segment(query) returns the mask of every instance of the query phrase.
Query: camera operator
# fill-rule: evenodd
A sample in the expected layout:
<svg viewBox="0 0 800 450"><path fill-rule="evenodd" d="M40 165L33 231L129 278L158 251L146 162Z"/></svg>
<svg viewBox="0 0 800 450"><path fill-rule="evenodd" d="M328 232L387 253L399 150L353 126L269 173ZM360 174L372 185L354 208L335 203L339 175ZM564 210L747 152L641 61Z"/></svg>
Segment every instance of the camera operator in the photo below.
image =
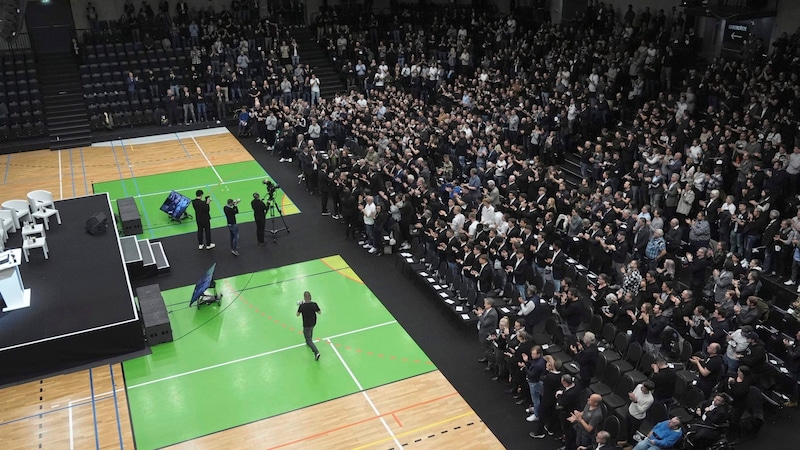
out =
<svg viewBox="0 0 800 450"><path fill-rule="evenodd" d="M230 233L231 253L236 256L239 256L238 247L239 230L235 215L239 213L238 206L240 199L233 200L228 198L227 203L223 209L227 220L227 225Z"/></svg>
<svg viewBox="0 0 800 450"><path fill-rule="evenodd" d="M251 203L251 207L253 211L256 225L256 231L258 244L262 246L264 245L264 241L267 207L258 193L254 193Z"/></svg>

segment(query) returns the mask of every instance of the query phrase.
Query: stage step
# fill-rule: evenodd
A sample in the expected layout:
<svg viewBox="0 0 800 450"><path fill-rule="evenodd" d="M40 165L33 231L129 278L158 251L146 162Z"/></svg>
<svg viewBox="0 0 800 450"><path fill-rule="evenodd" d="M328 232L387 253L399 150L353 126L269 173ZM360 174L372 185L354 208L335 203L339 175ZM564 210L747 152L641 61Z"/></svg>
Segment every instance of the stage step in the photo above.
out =
<svg viewBox="0 0 800 450"><path fill-rule="evenodd" d="M170 265L161 242L152 242L148 239L139 240L136 235L124 236L119 239L123 253L123 257L129 276L133 279L147 278L171 272Z"/></svg>
<svg viewBox="0 0 800 450"><path fill-rule="evenodd" d="M161 242L151 242L150 245L155 261L156 267L159 275L168 273L171 271L169 262L165 253Z"/></svg>

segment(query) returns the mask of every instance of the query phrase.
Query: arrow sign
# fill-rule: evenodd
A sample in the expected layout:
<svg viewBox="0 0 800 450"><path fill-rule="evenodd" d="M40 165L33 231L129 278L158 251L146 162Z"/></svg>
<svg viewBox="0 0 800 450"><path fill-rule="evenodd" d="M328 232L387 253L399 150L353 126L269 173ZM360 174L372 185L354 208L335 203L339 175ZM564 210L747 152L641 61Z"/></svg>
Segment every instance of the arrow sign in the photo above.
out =
<svg viewBox="0 0 800 450"><path fill-rule="evenodd" d="M744 37L744 35L742 34L738 34L734 32L735 33L731 33L731 35L730 35L732 39L743 39Z"/></svg>

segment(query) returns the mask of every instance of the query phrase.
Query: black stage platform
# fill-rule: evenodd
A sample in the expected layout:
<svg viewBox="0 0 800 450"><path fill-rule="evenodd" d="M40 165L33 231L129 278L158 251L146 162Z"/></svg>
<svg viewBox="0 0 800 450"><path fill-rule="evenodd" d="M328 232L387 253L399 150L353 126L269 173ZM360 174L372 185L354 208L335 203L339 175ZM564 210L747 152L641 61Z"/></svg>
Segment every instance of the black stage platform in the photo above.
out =
<svg viewBox="0 0 800 450"><path fill-rule="evenodd" d="M56 201L63 225L58 225L54 216L50 220L50 230L46 232L50 259L45 259L41 249L31 249L30 262L20 264L24 286L31 289L31 307L0 314L0 386L73 369L92 362L121 357L144 349L145 345L142 328L123 260L109 200L106 194ZM93 237L85 231L85 221L96 212L104 212L109 219L108 232ZM5 248L21 248L21 233L11 234Z"/></svg>

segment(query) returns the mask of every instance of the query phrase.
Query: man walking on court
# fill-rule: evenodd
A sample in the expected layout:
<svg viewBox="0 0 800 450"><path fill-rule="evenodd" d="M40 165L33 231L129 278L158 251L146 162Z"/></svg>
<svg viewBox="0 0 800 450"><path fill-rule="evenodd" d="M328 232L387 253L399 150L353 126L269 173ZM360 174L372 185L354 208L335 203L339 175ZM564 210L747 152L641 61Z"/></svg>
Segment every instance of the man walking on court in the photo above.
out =
<svg viewBox="0 0 800 450"><path fill-rule="evenodd" d="M304 291L304 300L298 303L299 306L296 315L299 316L302 314L303 332L306 344L314 353L315 360L319 360L320 354L316 346L313 341L313 330L317 320L316 314L321 314L321 311L317 303L311 300L311 295L309 291Z"/></svg>
<svg viewBox="0 0 800 450"><path fill-rule="evenodd" d="M210 196L206 196L203 200L204 190L196 190L196 198L191 202L195 212L194 214L197 225L198 248L201 250L205 248L210 249L214 248L215 244L211 242L210 229L210 207L209 205L211 201Z"/></svg>

